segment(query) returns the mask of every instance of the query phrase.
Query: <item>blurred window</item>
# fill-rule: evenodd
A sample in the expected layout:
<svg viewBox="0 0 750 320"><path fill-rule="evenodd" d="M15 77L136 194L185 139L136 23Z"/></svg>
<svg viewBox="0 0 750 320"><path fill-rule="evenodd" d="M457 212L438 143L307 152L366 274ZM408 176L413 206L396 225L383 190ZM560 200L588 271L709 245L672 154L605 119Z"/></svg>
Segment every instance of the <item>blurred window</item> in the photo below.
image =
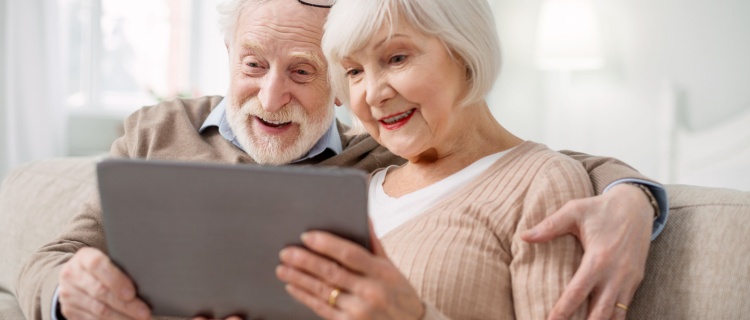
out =
<svg viewBox="0 0 750 320"><path fill-rule="evenodd" d="M222 94L226 89L226 52L222 57L223 41L216 25L215 0L59 0L63 24L62 32L64 47L61 53L66 64L66 105L70 108L89 110L130 112L142 106L177 97L190 97L208 94Z"/></svg>

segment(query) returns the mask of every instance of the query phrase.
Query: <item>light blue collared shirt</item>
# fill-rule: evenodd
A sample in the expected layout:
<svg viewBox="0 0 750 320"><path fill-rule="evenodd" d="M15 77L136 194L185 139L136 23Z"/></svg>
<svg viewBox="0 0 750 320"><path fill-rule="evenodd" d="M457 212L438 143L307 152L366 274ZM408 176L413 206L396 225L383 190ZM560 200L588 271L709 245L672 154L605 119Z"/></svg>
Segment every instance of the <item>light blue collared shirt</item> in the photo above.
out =
<svg viewBox="0 0 750 320"><path fill-rule="evenodd" d="M235 146L244 151L237 139L226 118L226 99L223 99L211 112L199 129L199 133L210 127L218 127L220 134L227 140L233 143ZM314 157L322 153L326 150L330 150L336 154L340 154L343 150L338 129L337 130L336 121L335 118L326 132L316 143L307 154L291 163L300 162ZM59 286L53 294L51 317L54 320L59 320L64 317L58 317L59 309Z"/></svg>
<svg viewBox="0 0 750 320"><path fill-rule="evenodd" d="M603 191L606 192L617 184L624 183L637 183L648 187L658 203L660 214L658 218L654 221L651 240L654 240L662 232L667 220L669 208L666 191L663 187L645 180L635 179L620 179L608 185ZM212 126L218 127L221 135L227 140L231 142L237 147L244 151L239 143L226 118L226 99L223 99L211 112L199 129L199 133ZM307 154L291 163L299 162L317 156L327 149L333 151L336 155L343 151L335 118L330 127ZM59 286L53 294L51 316L52 320L59 320L63 317L58 317L59 307Z"/></svg>
<svg viewBox="0 0 750 320"><path fill-rule="evenodd" d="M241 150L245 151L237 139L236 135L231 128L226 117L226 97L213 109L199 129L199 133L210 127L218 127L220 133L223 137ZM326 132L307 153L300 158L291 163L297 163L314 157L322 153L327 149L337 154L341 153L343 149L340 138L339 132L337 128L335 118Z"/></svg>
<svg viewBox="0 0 750 320"><path fill-rule="evenodd" d="M651 182L638 179L627 178L615 181L610 184L604 189L603 193L605 193L614 186L621 183L637 183L648 187L658 204L659 210L659 214L658 219L654 220L651 239L653 241L658 237L663 230L666 224L669 210L668 197L665 188L657 184L651 183Z"/></svg>

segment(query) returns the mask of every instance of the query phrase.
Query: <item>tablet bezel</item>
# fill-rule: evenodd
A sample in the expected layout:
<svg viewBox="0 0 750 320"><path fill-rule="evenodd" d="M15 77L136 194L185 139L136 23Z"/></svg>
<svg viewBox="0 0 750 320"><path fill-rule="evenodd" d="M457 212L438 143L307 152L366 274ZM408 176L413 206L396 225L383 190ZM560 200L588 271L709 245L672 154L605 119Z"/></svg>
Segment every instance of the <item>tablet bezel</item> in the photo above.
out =
<svg viewBox="0 0 750 320"><path fill-rule="evenodd" d="M276 319L296 319L317 318L310 310L289 296L284 289L284 284L275 277L274 268L279 264L278 252L287 245L300 245L299 236L306 230L325 230L342 236L369 248L369 234L367 212L367 175L360 170L326 167L292 166L276 167L242 164L223 164L130 159L104 159L96 165L108 252L114 262L134 280L140 297L150 305L154 314L189 317L199 315L222 318L236 314L249 318Z"/></svg>

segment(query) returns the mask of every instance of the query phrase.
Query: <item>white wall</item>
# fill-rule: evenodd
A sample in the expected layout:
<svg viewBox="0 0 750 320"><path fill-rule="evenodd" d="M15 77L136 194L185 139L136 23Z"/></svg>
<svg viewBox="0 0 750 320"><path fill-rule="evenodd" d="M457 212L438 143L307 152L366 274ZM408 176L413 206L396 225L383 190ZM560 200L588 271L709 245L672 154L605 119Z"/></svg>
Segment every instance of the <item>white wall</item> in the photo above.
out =
<svg viewBox="0 0 750 320"><path fill-rule="evenodd" d="M682 128L698 131L709 129L750 110L750 55L750 0L592 0L599 18L607 66L599 70L573 73L565 99L560 99L555 73L538 71L534 62L535 34L541 0L491 0L503 48L504 62L502 74L489 100L494 113L501 123L523 138L546 143L557 149L572 149L593 154L613 156L625 161L649 176L668 182L683 182L665 173L669 168L663 162L665 148L660 140L665 135L663 115L666 80L678 94L676 101ZM71 127L69 151L73 154L106 152L108 143L116 135L118 122L107 116L99 124L94 116L73 114ZM203 72L226 69L226 56L221 43L199 43L203 49L193 62L209 61L201 65ZM690 183L709 185L717 184L750 190L750 160L739 175L712 178L710 172L701 180L689 180ZM562 117L555 119L559 130L551 133L544 120L551 107L565 107ZM221 94L227 83L202 79L201 87L207 88L203 94ZM215 1L198 1L194 8L201 11L214 10ZM211 20L200 26L208 32L216 33L216 24ZM0 143L4 132L0 129ZM700 151L702 146L691 146Z"/></svg>
<svg viewBox="0 0 750 320"><path fill-rule="evenodd" d="M495 114L502 123L524 138L547 142L554 148L567 148L590 153L614 156L627 162L648 175L656 178L664 177L665 166L660 166L660 158L663 153L659 138L664 135L662 131L665 88L663 83L668 82L678 91L677 104L679 124L689 130L705 130L750 110L750 24L750 0L627 0L592 0L598 14L607 65L599 71L573 72L563 117L558 120L564 122L556 132L545 132L544 117L548 109L562 104L554 89L555 75L537 70L534 64L534 48L536 21L541 0L496 0L494 8L505 57L504 70L490 100ZM750 191L750 176L736 178L747 180L743 187ZM746 167L750 171L750 159Z"/></svg>
<svg viewBox="0 0 750 320"><path fill-rule="evenodd" d="M0 123L5 123L6 119L6 105L5 107L6 99L3 98L6 97L6 79L7 75L6 60L7 37L6 34L7 30L6 21L7 23L6 14L6 0L0 0ZM7 150L6 141L6 133L5 128L0 128L0 159L2 158L2 154ZM9 169L7 163L4 161L0 160L0 178L3 178Z"/></svg>

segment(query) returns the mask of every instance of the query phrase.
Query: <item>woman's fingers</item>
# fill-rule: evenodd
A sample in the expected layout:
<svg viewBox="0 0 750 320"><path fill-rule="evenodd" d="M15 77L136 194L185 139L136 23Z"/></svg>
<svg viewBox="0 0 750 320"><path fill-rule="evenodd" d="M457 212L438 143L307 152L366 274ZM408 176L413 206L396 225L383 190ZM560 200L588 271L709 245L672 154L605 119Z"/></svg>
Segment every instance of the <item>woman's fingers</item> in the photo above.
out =
<svg viewBox="0 0 750 320"><path fill-rule="evenodd" d="M305 305L322 318L327 319L336 319L341 317L337 315L338 311L334 308L337 307L329 305L327 300L323 300L314 294L292 284L287 284L285 288L288 293L294 298Z"/></svg>
<svg viewBox="0 0 750 320"><path fill-rule="evenodd" d="M311 250L330 258L345 267L355 272L362 274L370 274L377 269L377 263L374 255L365 248L357 244L329 233L320 231L310 231L304 233L301 238L304 245Z"/></svg>
<svg viewBox="0 0 750 320"><path fill-rule="evenodd" d="M320 280L302 272L294 268L283 265L281 265L276 268L276 274L279 279L284 282L294 286L297 288L305 291L311 295L322 301L326 301L331 298L331 294L336 288L331 285L325 283Z"/></svg>
<svg viewBox="0 0 750 320"><path fill-rule="evenodd" d="M281 270L284 271L284 267L297 269L299 271L282 272L282 275L294 277L293 280L313 286L309 279L314 279L318 282L322 283L319 279L325 279L325 283L330 286L351 291L355 289L355 275L338 263L303 248L295 247L287 247L280 252L280 258L283 265ZM321 290L326 288L310 288L314 291L316 289ZM310 275L306 278L304 274Z"/></svg>
<svg viewBox="0 0 750 320"><path fill-rule="evenodd" d="M306 248L296 247L286 247L280 253L281 264L276 270L276 274L279 279L287 284L288 293L311 309L320 316L327 319L370 319L374 318L419 319L424 313L423 303L410 283L390 261L387 257L375 255L357 244L325 232L311 231L304 234L302 238Z"/></svg>

